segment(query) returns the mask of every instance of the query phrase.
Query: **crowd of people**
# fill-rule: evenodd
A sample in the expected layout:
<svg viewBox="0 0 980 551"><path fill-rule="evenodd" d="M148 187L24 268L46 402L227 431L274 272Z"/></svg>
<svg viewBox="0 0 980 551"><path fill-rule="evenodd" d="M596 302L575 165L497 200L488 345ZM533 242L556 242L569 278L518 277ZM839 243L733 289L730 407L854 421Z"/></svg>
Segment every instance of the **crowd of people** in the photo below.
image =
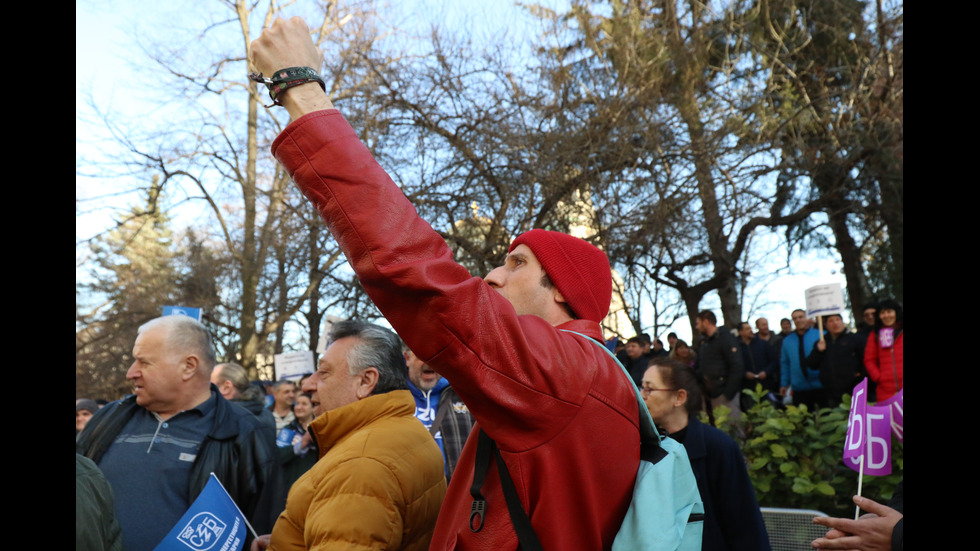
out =
<svg viewBox="0 0 980 551"><path fill-rule="evenodd" d="M893 300L867 306L857 333L848 330L839 314L823 317L823 338L802 310L794 311L779 333L769 332L767 318L755 320L756 333L746 321L735 330L722 330L709 310L699 314L697 327L702 341L698 354L672 333L666 337L670 348L644 334L633 337L618 347L617 355L632 377L661 433L682 443L688 453L705 507L703 550L769 549L768 537L738 443L714 426L713 405L750 407L751 399L737 390L762 386L773 400L780 394L814 407L833 407L865 376L873 373L877 400L886 399L902 387L902 307ZM339 485L356 476L338 466L346 461L321 461L321 448L339 454L338 441L320 440L313 420L347 403L324 404L329 398L320 396L322 371L302 377L298 385L290 380L248 381L246 369L235 363L216 363L209 374L210 392L249 413L254 422L254 432L262 434L267 473L259 478L277 489L259 492L279 505L252 509L265 511L265 523L253 513L251 521L271 532L256 545L269 544L278 525L282 541L305 542L304 530L315 496L296 491L290 508L285 498L309 470L317 482L299 485L322 488L328 479ZM450 481L475 421L467 406L445 378L386 329L359 322L343 322L331 336L331 343L342 342L354 326L357 341L374 331L401 354L391 362L393 372L401 371L403 383L392 386L410 393L412 408L404 408L402 417L413 416L429 437L416 430L416 446L430 441L438 446L439 475L430 473L429 501L441 502L445 489L438 480ZM98 466L79 455L76 476L87 481L105 469L109 482L101 479L99 488L113 487L120 496L107 518L118 519L122 526L139 525L135 535L115 529L126 550L148 548L167 531L185 502L177 499L166 516L153 504L153 514L161 520L153 530L145 520L147 491L174 492L159 485L136 484L131 463L137 450L93 451L93 435L78 436L101 407L94 400L76 400L76 447L98 461ZM150 413L151 420L128 420L120 432L140 448L150 441L148 455L156 444L167 445L160 429L168 427L163 412L149 409L157 403L148 399L131 413ZM141 328L140 352L144 351L147 331L161 326L167 334L188 332L202 338L203 327L188 318L160 318ZM399 513L376 506L359 506L348 499L341 507L349 517L343 524L364 527L364 520L355 520L352 511L375 511L384 524ZM351 361L351 351L331 346L320 367ZM152 375L133 372L136 391L157 393ZM84 503L98 503L97 509L108 507L83 484L76 495ZM205 415L219 410L216 396L191 409ZM794 386L803 379L808 384L801 400ZM338 511L332 511L322 522L339 523ZM388 440L396 436L372 430L372 437ZM351 534L334 534L327 541L344 541ZM156 339L173 347L174 335ZM698 420L700 411L707 411L709 423ZM131 397L109 405L115 411ZM885 507L865 500L871 511ZM188 445L182 436L172 436L179 445ZM407 537L426 539L432 534L414 534ZM795 379L784 370L801 370ZM427 464L437 455L429 448ZM92 527L88 517L78 526ZM270 465L268 458L277 458L278 466ZM163 352L158 341L152 351ZM392 465L403 459L388 457Z"/></svg>
<svg viewBox="0 0 980 551"><path fill-rule="evenodd" d="M797 328L781 336L778 371L773 371L771 334L757 335L769 348L744 344L748 356L710 310L697 314L697 328L702 337L696 354L682 341L628 341L624 351L629 378L602 347L601 321L608 314L613 287L606 253L582 239L543 229L530 230L512 241L504 264L482 278L472 277L376 162L325 94L315 70L321 57L302 19L278 20L252 44L249 59L293 121L272 145L274 155L321 214L367 293L395 330L353 320L334 324L315 372L300 382L276 381L270 405L234 363L218 364L209 331L194 319L178 315L153 319L139 329L128 374L134 393L92 412L90 402L76 403L76 536L78 549L154 549L214 474L257 532L245 544L252 549L531 549L530 540L550 549L610 549L631 503L641 456L640 407L645 406L666 433L684 443L705 506L703 549L769 549L769 544L742 456L730 438L693 416L702 405L727 404L737 417L744 382L766 382L773 390L816 405L826 399L821 379L826 363L840 360L829 338L820 339L804 315L791 315ZM878 396L901 389L902 309L880 307L867 372L878 379ZM816 370L807 363L817 342L826 343ZM841 525L833 528L852 539L864 533Z"/></svg>
<svg viewBox="0 0 980 551"><path fill-rule="evenodd" d="M719 331L715 314L709 310L698 313L696 326L701 342L698 353L671 332L666 338L672 346L664 351L660 339L653 340L645 333L631 337L623 343L617 337L607 342L616 352L617 358L630 372L637 386L650 361L664 357L677 360L701 374L708 382L708 397L715 408L723 402L738 416L739 411L751 406L751 397L737 390L756 390L758 385L769 394L769 399L785 404L805 405L810 409L838 406L861 380L868 376L871 401L884 401L903 387L903 310L901 304L891 298L864 305L861 319L854 331L846 325L841 314L824 315L820 319L808 318L804 310L798 309L780 321L781 332L770 332L767 317L755 319L755 332L749 322L743 321L728 330Z"/></svg>

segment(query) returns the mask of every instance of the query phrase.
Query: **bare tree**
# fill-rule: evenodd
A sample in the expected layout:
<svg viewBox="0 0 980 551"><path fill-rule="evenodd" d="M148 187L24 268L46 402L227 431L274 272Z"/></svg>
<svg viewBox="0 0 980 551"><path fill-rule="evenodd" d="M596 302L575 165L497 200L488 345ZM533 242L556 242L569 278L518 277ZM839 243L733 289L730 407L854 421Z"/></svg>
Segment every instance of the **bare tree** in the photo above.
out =
<svg viewBox="0 0 980 551"><path fill-rule="evenodd" d="M291 3L224 0L199 6L192 28L185 29L175 20L165 36L149 34L142 51L156 66L155 73L168 76L158 90L172 92L171 96L159 96L165 119L144 118L139 132L119 121L108 120L118 140L130 151L126 162L132 171L161 175L159 185L175 197L205 204L207 218L201 223L204 239L223 263L219 278L221 304L207 311L204 318L212 325L229 359L235 359L253 371L283 348L283 326L314 296L317 302L321 280L344 262L338 248L324 236L310 249L308 235L318 232L318 218L296 215L301 200L285 173L269 154L270 143L288 121L285 113L264 110L263 103L271 103L264 91L246 77L249 44L275 17L284 16ZM361 56L378 34L372 25L372 3L326 3L318 14L304 14L314 25L314 39L327 53L327 70L335 87L346 90L348 95L337 97L338 104L358 102L369 85L363 78L370 75ZM353 108L347 111L356 115L361 110Z"/></svg>

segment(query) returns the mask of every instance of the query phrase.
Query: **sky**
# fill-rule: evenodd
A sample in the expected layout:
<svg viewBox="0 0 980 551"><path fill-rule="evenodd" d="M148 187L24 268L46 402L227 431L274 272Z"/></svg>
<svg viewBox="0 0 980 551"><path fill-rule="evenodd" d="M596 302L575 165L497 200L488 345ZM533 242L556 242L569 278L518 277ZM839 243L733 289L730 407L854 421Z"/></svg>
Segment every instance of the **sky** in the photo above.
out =
<svg viewBox="0 0 980 551"><path fill-rule="evenodd" d="M93 163L104 161L119 147L90 105L91 97L99 108L120 116L120 120L138 120L138 116L152 116L166 108L141 99L143 94L134 82L144 85L153 83L152 67L133 67L126 62L139 57L139 47L133 36L150 29L162 33L182 14L193 13L195 2L133 2L126 0L76 0L76 244L106 229L112 224L111 215L115 210L133 205L136 197L127 191L133 182L125 175L107 179L105 167L93 169ZM804 306L804 289L833 282L846 286L835 251L830 251L794 255L791 267L786 268L786 250L779 248L777 235L760 233L756 245L766 252L767 264L753 270L755 284L746 297L742 313L752 322L758 317L768 317L771 328L778 328L778 319L788 316L792 309ZM399 2L391 17L402 24L416 24L421 29L431 23L468 28L475 38L500 35L520 36L522 12L514 3L479 0L414 0ZM662 328L656 336L663 338L672 330L691 343L691 329L685 317L671 327ZM84 247L76 247L76 277L84 277ZM701 306L720 313L717 295L707 297ZM174 221L176 225L199 216L194 210L187 210ZM557 8L567 5L567 0L539 0L538 3ZM310 0L299 0L300 4L311 4Z"/></svg>

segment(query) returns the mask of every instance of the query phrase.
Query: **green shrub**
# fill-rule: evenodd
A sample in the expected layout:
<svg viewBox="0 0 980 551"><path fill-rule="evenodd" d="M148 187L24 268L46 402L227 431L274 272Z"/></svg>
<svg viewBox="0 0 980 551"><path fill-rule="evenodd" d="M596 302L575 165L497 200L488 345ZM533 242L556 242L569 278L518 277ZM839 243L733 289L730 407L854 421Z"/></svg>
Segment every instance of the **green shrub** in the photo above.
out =
<svg viewBox="0 0 980 551"><path fill-rule="evenodd" d="M756 401L755 405L744 413L740 427L728 419L729 408L722 406L715 409L715 416L719 427L735 439L741 446L760 506L793 508L816 509L833 516L852 516L855 508L850 497L857 493L858 473L845 466L842 459L851 396L845 396L843 404L836 408L825 408L812 413L804 406L791 405L782 410L760 397L765 394L759 385L755 392L747 391ZM889 500L903 473L903 445L892 435L892 474L887 476L863 476L862 496L884 503Z"/></svg>

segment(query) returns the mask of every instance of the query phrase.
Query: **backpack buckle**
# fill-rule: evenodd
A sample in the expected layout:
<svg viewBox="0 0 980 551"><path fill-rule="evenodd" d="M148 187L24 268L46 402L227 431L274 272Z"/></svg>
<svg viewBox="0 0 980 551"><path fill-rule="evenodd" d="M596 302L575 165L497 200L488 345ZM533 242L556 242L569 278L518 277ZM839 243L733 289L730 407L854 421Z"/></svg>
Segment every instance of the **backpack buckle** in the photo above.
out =
<svg viewBox="0 0 980 551"><path fill-rule="evenodd" d="M472 532L479 532L483 527L485 519L486 501L482 499L472 501L471 512L469 520L469 526ZM477 517L479 521L478 525L474 528L474 517Z"/></svg>

